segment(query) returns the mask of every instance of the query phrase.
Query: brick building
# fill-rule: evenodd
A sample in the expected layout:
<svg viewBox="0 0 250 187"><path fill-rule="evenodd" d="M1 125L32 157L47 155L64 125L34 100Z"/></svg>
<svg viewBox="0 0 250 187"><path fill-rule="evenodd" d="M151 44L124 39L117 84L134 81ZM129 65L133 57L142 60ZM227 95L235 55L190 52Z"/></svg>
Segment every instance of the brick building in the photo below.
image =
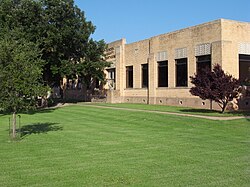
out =
<svg viewBox="0 0 250 187"><path fill-rule="evenodd" d="M249 95L250 77L250 23L221 19L218 20L164 34L156 36L137 42L127 44L125 39L118 40L109 44L106 54L108 61L112 62L112 66L106 70L108 82L106 86L108 90L107 101L113 103L141 103L188 106L199 108L210 108L210 102L191 95L189 91L191 85L189 76L194 75L200 68L211 67L215 64L220 64L224 71L241 80L245 90L243 95L238 101L240 109L250 109L250 99ZM218 109L217 104L213 104L212 107Z"/></svg>

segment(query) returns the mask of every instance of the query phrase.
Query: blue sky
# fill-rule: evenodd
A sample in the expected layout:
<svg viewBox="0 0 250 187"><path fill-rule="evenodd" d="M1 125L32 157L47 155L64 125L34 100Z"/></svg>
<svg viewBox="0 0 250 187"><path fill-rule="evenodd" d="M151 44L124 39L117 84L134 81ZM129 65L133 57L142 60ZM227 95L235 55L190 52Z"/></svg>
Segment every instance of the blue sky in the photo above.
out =
<svg viewBox="0 0 250 187"><path fill-rule="evenodd" d="M96 40L104 39L108 43L125 37L128 43L130 43L148 38L157 35L177 30L210 21L222 18L248 22L250 22L250 0L174 0L75 0L75 3L80 9L84 11L88 21L92 21L96 28L96 32L91 36Z"/></svg>

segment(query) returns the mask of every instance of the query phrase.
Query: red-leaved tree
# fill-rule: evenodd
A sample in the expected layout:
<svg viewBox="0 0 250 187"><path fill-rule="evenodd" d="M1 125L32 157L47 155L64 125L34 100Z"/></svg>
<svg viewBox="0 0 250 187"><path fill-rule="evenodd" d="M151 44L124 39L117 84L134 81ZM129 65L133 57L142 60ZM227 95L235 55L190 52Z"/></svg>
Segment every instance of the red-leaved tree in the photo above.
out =
<svg viewBox="0 0 250 187"><path fill-rule="evenodd" d="M222 111L221 110L222 114L225 111L227 104L235 98L239 98L240 88L240 84L239 80L235 78L231 75L227 74L224 72L219 64L216 64L213 69L213 72L209 69L204 69L202 70L194 76L190 76L191 82L195 86L190 89L190 93L193 95L198 96L203 100L208 99L217 102L220 107L221 107Z"/></svg>

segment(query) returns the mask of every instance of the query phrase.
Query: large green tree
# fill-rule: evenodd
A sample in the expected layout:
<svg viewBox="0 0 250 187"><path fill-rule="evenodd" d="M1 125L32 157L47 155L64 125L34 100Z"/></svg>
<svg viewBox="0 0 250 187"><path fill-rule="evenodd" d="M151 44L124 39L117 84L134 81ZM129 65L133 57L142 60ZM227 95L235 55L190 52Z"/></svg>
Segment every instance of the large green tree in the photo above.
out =
<svg viewBox="0 0 250 187"><path fill-rule="evenodd" d="M46 95L47 88L43 85L42 80L42 67L44 62L41 58L40 50L35 43L27 41L23 36L20 30L16 29L10 30L12 31L6 30L5 35L1 34L0 37L0 91L0 109L13 113L13 118L12 137L15 138L16 136L16 116L17 112L30 109L36 106L37 97L40 96Z"/></svg>
<svg viewBox="0 0 250 187"><path fill-rule="evenodd" d="M55 84L59 84L60 80L65 76L82 75L87 84L89 80L87 77L97 77L101 80L104 80L104 75L100 72L108 65L102 58L106 46L103 41L95 41L91 39L91 34L93 34L95 30L95 26L91 22L86 20L85 14L74 4L74 0L0 0L0 16L1 28L7 27L11 29L16 27L21 28L24 33L27 40L37 43L42 52L42 58L46 63L43 67L43 78L46 83L51 86ZM79 65L80 62L85 64L83 65ZM89 72L87 76L85 72Z"/></svg>

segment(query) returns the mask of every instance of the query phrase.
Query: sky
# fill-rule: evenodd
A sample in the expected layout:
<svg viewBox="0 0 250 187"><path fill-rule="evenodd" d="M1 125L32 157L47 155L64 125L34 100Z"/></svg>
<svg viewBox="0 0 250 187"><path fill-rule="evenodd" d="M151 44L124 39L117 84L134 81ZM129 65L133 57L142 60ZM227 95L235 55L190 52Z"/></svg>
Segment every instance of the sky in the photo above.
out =
<svg viewBox="0 0 250 187"><path fill-rule="evenodd" d="M75 0L75 4L85 13L87 20L92 22L96 27L96 31L91 37L98 40L104 39L107 43L118 40L122 38L126 38L127 43L130 43L145 39L162 34L211 21L222 18L246 22L250 22L250 0Z"/></svg>

